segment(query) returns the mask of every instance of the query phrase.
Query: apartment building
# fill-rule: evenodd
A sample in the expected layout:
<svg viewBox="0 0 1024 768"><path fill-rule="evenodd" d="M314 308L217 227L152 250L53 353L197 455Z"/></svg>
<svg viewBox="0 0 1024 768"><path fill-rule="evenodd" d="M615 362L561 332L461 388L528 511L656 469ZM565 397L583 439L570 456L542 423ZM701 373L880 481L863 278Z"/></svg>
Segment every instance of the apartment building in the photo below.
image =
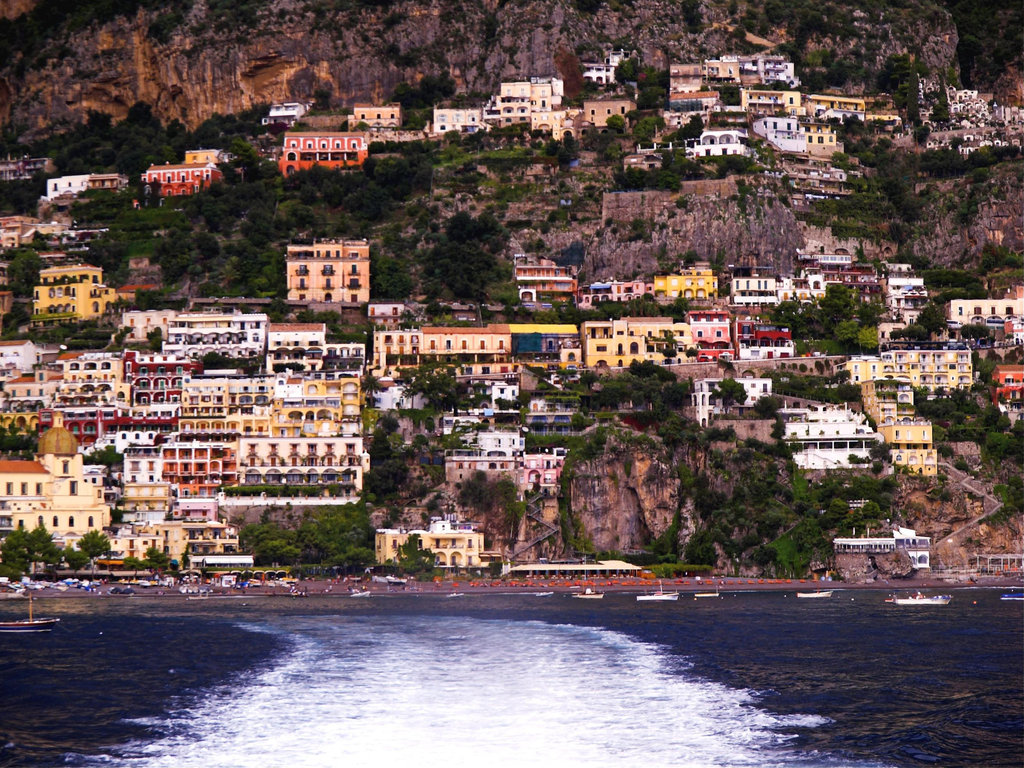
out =
<svg viewBox="0 0 1024 768"><path fill-rule="evenodd" d="M333 302L366 303L370 297L370 260L369 245L366 240L322 239L307 245L289 245L286 254L288 299L298 301L333 303Z"/></svg>

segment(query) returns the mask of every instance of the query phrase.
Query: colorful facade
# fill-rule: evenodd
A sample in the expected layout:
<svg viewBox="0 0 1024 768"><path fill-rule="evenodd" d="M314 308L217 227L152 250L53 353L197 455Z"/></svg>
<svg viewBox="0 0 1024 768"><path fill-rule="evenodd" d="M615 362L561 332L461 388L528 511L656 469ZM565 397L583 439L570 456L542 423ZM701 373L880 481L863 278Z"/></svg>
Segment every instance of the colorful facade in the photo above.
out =
<svg viewBox="0 0 1024 768"><path fill-rule="evenodd" d="M223 174L213 163L207 162L154 165L141 175L143 183L149 187L155 187L158 195L164 197L192 195L223 179Z"/></svg>
<svg viewBox="0 0 1024 768"><path fill-rule="evenodd" d="M103 284L103 272L101 268L85 264L73 264L43 268L39 274L40 284L35 287L34 294L32 323L37 325L52 322L77 322L101 317L117 299L116 290Z"/></svg>
<svg viewBox="0 0 1024 768"><path fill-rule="evenodd" d="M317 165L330 169L344 169L362 166L368 156L368 142L366 134L361 133L311 132L285 132L279 167L282 174L288 176L298 171L307 170Z"/></svg>
<svg viewBox="0 0 1024 768"><path fill-rule="evenodd" d="M369 244L364 240L324 239L315 241L310 245L289 245L286 253L288 298L293 301L366 303L370 297L370 261Z"/></svg>

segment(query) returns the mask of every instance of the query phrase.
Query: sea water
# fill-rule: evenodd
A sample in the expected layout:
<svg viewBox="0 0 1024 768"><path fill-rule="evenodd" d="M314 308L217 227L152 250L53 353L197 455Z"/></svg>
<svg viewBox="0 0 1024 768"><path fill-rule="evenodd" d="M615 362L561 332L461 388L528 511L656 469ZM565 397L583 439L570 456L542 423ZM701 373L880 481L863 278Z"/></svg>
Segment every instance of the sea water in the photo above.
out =
<svg viewBox="0 0 1024 768"><path fill-rule="evenodd" d="M527 595L469 595L455 601L426 595L374 597L369 600L261 598L194 603L146 601L53 602L46 608L65 609L60 631L44 639L2 638L0 765L165 766L196 768L404 765L435 766L809 766L1020 765L1022 761L1021 610L984 591L960 591L946 608L896 609L875 592L838 592L832 600L800 601L783 594L727 594L719 600L638 605L632 596L610 595L600 602Z"/></svg>

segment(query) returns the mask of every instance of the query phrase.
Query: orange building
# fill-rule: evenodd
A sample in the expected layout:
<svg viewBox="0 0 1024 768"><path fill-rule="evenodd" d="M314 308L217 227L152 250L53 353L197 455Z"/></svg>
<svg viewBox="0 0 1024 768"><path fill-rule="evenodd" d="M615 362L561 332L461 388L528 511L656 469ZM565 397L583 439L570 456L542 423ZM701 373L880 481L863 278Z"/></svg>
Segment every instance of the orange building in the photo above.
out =
<svg viewBox="0 0 1024 768"><path fill-rule="evenodd" d="M286 132L284 136L283 148L279 166L282 174L287 176L301 170L308 170L317 164L332 169L341 169L353 167L361 167L368 155L368 143L366 133L310 132Z"/></svg>
<svg viewBox="0 0 1024 768"><path fill-rule="evenodd" d="M159 195L162 197L191 195L203 188L209 187L213 182L223 180L223 173L213 163L193 163L191 164L169 164L151 166L142 176L143 183L149 185L159 185Z"/></svg>
<svg viewBox="0 0 1024 768"><path fill-rule="evenodd" d="M368 241L363 240L323 239L315 241L310 245L288 245L286 259L288 299L297 301L366 303L370 297L370 258Z"/></svg>

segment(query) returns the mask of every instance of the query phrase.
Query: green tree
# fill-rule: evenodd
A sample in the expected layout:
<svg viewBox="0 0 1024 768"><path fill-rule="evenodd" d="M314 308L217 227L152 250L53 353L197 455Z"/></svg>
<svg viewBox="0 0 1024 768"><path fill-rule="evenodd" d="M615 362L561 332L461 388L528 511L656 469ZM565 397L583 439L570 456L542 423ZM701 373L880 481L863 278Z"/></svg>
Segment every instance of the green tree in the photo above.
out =
<svg viewBox="0 0 1024 768"><path fill-rule="evenodd" d="M88 556L92 573L95 574L95 560L99 557L106 554L110 551L110 542L107 536L101 532L96 530L90 530L77 543L78 548Z"/></svg>
<svg viewBox="0 0 1024 768"><path fill-rule="evenodd" d="M947 329L947 323L944 309L936 303L932 302L923 308L916 321L916 324L922 327L931 335L936 335L944 333Z"/></svg>
<svg viewBox="0 0 1024 768"><path fill-rule="evenodd" d="M77 574L78 571L89 563L89 558L87 554L74 547L69 547L62 550L62 557L67 567Z"/></svg>
<svg viewBox="0 0 1024 768"><path fill-rule="evenodd" d="M167 569L170 563L170 557L160 549L154 546L150 546L145 552L143 562L144 566L152 570L161 571Z"/></svg>
<svg viewBox="0 0 1024 768"><path fill-rule="evenodd" d="M607 127L619 133L624 133L626 126L625 118L621 115L613 115L608 116L606 123Z"/></svg>
<svg viewBox="0 0 1024 768"><path fill-rule="evenodd" d="M436 559L432 551L421 546L421 540L419 534L411 534L405 543L399 547L398 556L398 566L404 573L415 574L433 571Z"/></svg>
<svg viewBox="0 0 1024 768"><path fill-rule="evenodd" d="M716 397L720 398L724 409L729 409L734 403L743 404L747 401L747 392L743 385L732 378L726 378L718 384L712 394Z"/></svg>
<svg viewBox="0 0 1024 768"><path fill-rule="evenodd" d="M153 329L147 333L147 343L150 350L156 352L160 352L162 348L163 334L162 329L158 327Z"/></svg>
<svg viewBox="0 0 1024 768"><path fill-rule="evenodd" d="M122 568L133 571L133 575L136 577L139 570L146 568L145 562L133 556L129 556L123 559Z"/></svg>

